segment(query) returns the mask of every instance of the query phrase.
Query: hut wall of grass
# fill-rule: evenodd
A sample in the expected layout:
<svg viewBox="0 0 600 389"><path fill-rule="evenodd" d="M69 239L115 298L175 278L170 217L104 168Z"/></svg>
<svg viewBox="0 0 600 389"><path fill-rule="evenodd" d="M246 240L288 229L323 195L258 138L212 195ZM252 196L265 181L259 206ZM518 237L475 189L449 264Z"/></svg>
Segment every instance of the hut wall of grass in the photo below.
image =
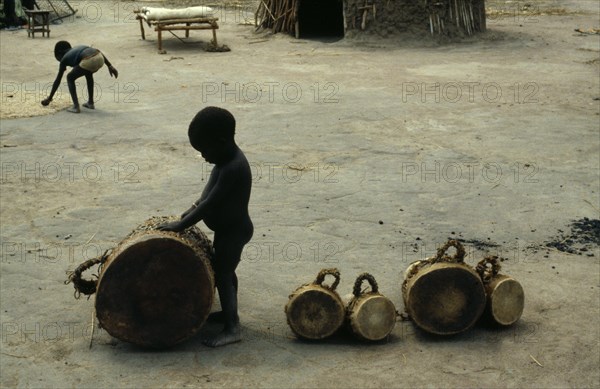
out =
<svg viewBox="0 0 600 389"><path fill-rule="evenodd" d="M296 36L297 38L313 36L345 36L348 31L359 32L364 31L373 32L383 36L397 32L412 31L444 36L467 36L486 30L485 13L485 0L261 0L256 12L256 23L259 28L269 29L276 33L283 32Z"/></svg>
<svg viewBox="0 0 600 389"><path fill-rule="evenodd" d="M380 35L384 36L398 32L413 31L421 31L426 32L428 20L428 13L423 1L419 0L396 0L392 1L384 0L345 0L346 5L345 8L346 30L355 32L364 31L374 32Z"/></svg>

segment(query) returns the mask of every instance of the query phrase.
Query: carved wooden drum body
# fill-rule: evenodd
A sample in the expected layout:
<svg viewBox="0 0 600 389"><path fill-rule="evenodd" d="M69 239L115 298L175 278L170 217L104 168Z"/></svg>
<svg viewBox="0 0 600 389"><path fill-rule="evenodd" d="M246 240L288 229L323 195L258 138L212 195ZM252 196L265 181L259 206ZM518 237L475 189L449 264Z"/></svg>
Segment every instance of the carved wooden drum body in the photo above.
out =
<svg viewBox="0 0 600 389"><path fill-rule="evenodd" d="M165 232L156 230L156 226L170 220L166 218L152 218L137 228L112 251L102 267L96 290L96 311L100 325L110 334L116 338L145 347L162 348L172 346L194 335L204 323L211 309L214 296L214 276L210 265L211 243L199 229L192 227L181 233Z"/></svg>

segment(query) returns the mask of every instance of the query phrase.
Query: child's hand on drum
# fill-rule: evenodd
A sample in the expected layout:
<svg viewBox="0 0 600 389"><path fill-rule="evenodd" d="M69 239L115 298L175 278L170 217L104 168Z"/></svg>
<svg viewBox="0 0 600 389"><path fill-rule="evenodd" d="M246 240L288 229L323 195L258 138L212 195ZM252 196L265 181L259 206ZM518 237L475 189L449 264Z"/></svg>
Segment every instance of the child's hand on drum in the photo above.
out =
<svg viewBox="0 0 600 389"><path fill-rule="evenodd" d="M185 229L181 227L181 224L177 221L169 223L168 223L158 226L157 229L161 231L168 231L179 232Z"/></svg>

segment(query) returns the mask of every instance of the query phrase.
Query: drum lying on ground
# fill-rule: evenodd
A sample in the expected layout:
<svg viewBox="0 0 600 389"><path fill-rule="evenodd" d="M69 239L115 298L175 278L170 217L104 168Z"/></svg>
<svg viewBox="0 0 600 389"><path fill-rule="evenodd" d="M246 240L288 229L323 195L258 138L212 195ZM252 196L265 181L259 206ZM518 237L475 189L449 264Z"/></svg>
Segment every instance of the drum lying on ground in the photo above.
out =
<svg viewBox="0 0 600 389"><path fill-rule="evenodd" d="M392 331L395 325L397 315L394 304L386 297L379 293L377 284L373 276L367 273L363 273L356 279L352 297L347 307L346 313L348 322L351 330L359 339L374 341L385 339ZM361 292L361 285L364 280L368 281L371 287L370 292Z"/></svg>
<svg viewBox="0 0 600 389"><path fill-rule="evenodd" d="M472 327L482 315L486 302L486 297L482 282L478 274L468 265L463 262L464 256L464 248L456 241L450 241L439 250L437 256L426 260L415 262L407 273L402 288L406 311L417 326L428 332L443 335L449 335L462 332ZM453 257L444 256L445 251L452 246L456 247L458 253Z"/></svg>
<svg viewBox="0 0 600 389"><path fill-rule="evenodd" d="M96 293L95 309L100 326L115 338L144 347L161 348L169 347L193 336L202 326L211 310L214 297L214 278L210 263L212 249L209 239L195 226L180 233L157 231L156 226L173 220L173 218L155 217L140 225L106 256L83 264L69 276L77 291L88 295ZM100 275L97 282L81 280L81 272L96 263L101 263Z"/></svg>
<svg viewBox="0 0 600 389"><path fill-rule="evenodd" d="M500 269L500 265L496 256L489 256L480 261L476 268L484 284L487 298L487 303L484 315L485 319L494 323L506 326L513 324L518 321L523 312L525 296L523 288L520 283L510 276L499 274Z"/></svg>
<svg viewBox="0 0 600 389"><path fill-rule="evenodd" d="M322 269L314 283L304 285L295 290L290 296L285 308L288 323L292 331L298 336L302 338L316 340L325 338L335 333L343 324L345 314L345 310L341 299L335 290L339 282L339 271L336 269ZM330 286L322 285L325 275L331 275L337 280Z"/></svg>

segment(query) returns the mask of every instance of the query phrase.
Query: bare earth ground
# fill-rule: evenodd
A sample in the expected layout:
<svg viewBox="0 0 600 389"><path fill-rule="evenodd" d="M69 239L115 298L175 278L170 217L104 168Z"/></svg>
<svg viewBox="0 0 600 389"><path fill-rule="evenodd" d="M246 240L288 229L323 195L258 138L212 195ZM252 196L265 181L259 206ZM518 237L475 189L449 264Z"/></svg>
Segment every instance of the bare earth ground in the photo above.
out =
<svg viewBox="0 0 600 389"><path fill-rule="evenodd" d="M598 1L533 1L534 6L563 9L556 15L523 15L513 12L516 3L493 2L489 5L509 14L488 20L489 31L475 38L441 44L429 38L364 36L333 42L296 40L284 35L257 34L244 20L254 18L242 8L220 11L219 43L229 45L231 53L205 53L209 32L193 32L186 45L167 33L163 38L167 55L156 54L156 32L148 31L144 42L130 12L141 3L78 2L79 16L53 26L51 38L28 39L25 31L0 31L2 88L22 99L43 99L58 67L51 53L57 39L90 44L102 49L121 73L117 81L103 68L97 75L96 110L75 115L65 112L1 121L1 328L0 381L6 387L599 387L599 251L597 243L580 255L542 247L577 219L599 219L600 87L598 72L599 36L575 33L574 28L599 28ZM93 300L73 300L72 287L63 284L67 270L117 244L132 228L152 215L181 213L198 197L210 169L187 143L187 127L194 114L207 104L229 108L239 121L237 139L255 169L251 211L256 230L238 268L243 343L215 349L204 347L199 336L167 352L144 351L111 338L105 331L95 329L93 347L89 349ZM355 276L369 270L399 310L403 309L400 287L407 264L430 255L450 236L470 241L468 262L473 263L489 253L504 256L503 271L521 281L526 291L526 307L520 322L504 331L478 327L461 335L443 339L425 335L408 322L399 321L388 342L370 346L342 336L315 344L294 339L282 313L289 294L301 284L312 280L321 267L338 267L342 275L340 294L350 293ZM203 333L219 330L208 326Z"/></svg>

